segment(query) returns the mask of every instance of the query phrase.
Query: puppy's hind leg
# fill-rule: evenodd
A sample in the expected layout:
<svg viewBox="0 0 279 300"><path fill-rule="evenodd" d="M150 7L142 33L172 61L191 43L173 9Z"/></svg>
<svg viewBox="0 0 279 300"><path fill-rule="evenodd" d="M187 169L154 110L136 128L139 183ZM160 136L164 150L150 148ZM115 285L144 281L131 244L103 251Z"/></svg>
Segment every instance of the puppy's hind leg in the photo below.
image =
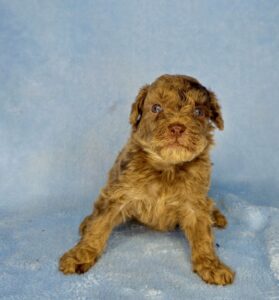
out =
<svg viewBox="0 0 279 300"><path fill-rule="evenodd" d="M218 208L214 208L213 212L212 213L213 223L214 221L213 226L219 228L219 229L223 229L226 228L227 224L227 220L225 216L220 212Z"/></svg>
<svg viewBox="0 0 279 300"><path fill-rule="evenodd" d="M212 211L212 216L213 226L219 228L219 229L223 229L226 228L228 223L226 218L216 206L215 202L212 198L208 197L207 196L207 200L211 202L214 206L214 207Z"/></svg>

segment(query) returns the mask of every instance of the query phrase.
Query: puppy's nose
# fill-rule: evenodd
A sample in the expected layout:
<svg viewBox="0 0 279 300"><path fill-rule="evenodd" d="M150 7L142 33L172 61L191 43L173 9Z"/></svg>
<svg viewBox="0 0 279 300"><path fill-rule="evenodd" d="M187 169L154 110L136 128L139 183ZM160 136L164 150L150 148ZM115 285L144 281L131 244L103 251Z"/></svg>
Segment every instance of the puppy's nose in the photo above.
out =
<svg viewBox="0 0 279 300"><path fill-rule="evenodd" d="M177 124L172 124L168 126L168 128L173 136L177 136L177 137L182 135L183 131L184 132L186 128L183 124L175 123Z"/></svg>

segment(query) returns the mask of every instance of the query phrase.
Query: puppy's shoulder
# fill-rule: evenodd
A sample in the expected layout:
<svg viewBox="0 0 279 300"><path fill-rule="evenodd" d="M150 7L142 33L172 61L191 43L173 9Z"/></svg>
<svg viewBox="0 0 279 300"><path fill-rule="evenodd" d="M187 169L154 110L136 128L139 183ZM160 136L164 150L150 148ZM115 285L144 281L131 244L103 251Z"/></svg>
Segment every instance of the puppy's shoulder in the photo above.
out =
<svg viewBox="0 0 279 300"><path fill-rule="evenodd" d="M117 156L117 157L109 173L109 181L112 182L118 180L120 176L121 175L127 171L131 162L135 156L135 151L129 140L128 141L124 146Z"/></svg>

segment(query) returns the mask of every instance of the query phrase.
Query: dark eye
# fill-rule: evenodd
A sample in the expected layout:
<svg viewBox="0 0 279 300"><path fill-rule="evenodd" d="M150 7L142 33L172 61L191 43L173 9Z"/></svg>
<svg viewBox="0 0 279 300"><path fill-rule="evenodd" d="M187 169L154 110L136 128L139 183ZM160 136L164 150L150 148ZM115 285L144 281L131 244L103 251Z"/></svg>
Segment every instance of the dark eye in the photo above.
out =
<svg viewBox="0 0 279 300"><path fill-rule="evenodd" d="M152 107L151 111L154 113L158 113L162 111L163 110L160 104L154 104Z"/></svg>
<svg viewBox="0 0 279 300"><path fill-rule="evenodd" d="M205 112L204 112L203 108L200 107L196 107L194 110L194 116L196 117L200 117L200 118L205 116Z"/></svg>

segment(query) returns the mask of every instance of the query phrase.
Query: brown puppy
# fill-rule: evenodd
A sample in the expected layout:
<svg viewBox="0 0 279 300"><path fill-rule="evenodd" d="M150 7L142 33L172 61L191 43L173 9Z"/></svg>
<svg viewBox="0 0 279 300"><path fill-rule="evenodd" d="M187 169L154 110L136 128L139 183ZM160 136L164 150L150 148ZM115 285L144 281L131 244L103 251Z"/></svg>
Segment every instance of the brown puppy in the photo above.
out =
<svg viewBox="0 0 279 300"><path fill-rule="evenodd" d="M130 122L132 126L132 131L130 139L118 156L110 172L107 184L102 190L96 202L93 213L85 218L80 227L81 238L77 245L64 254L60 260L60 270L65 274L86 272L99 258L114 227L130 219L134 219L154 229L163 231L172 230L178 225L189 240L191 251L193 269L206 283L225 285L233 282L234 272L217 257L214 248L213 225L222 228L226 227L226 219L214 205L214 201L207 196L210 183L211 164L209 155L209 151L213 143L213 124L222 131L223 123L220 108L214 93L206 89L195 78L179 75L163 75L150 85L145 85L140 91L132 107Z"/></svg>

